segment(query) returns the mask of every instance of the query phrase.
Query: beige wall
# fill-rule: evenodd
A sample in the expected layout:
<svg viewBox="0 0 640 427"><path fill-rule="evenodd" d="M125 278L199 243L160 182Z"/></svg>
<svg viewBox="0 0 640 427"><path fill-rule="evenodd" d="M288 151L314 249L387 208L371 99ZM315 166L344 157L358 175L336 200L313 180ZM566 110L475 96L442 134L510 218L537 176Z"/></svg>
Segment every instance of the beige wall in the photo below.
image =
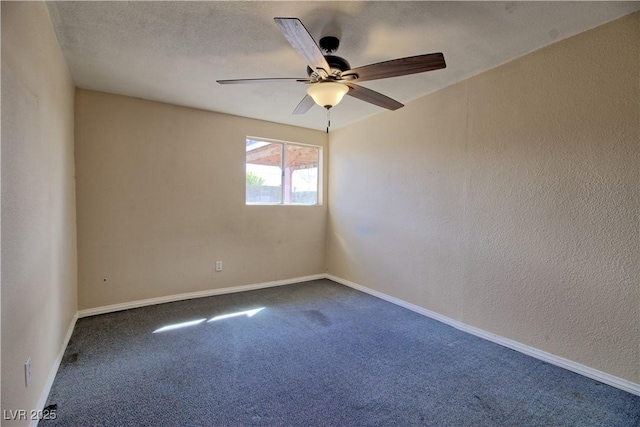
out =
<svg viewBox="0 0 640 427"><path fill-rule="evenodd" d="M410 103L406 108L353 124L331 135L327 261L329 273L435 311L462 322L637 383L640 382L640 290L639 286L640 116L640 16L639 12L543 49Z"/></svg>
<svg viewBox="0 0 640 427"><path fill-rule="evenodd" d="M84 309L156 297L285 279L324 273L326 206L245 206L245 139L247 135L326 146L328 136L321 132L86 90L76 90L76 146L79 307ZM215 272L215 260L223 260L223 272Z"/></svg>
<svg viewBox="0 0 640 427"><path fill-rule="evenodd" d="M43 3L17 2L2 2L2 184L2 261L2 410L35 409L77 308L76 269L75 199L73 139L73 83L51 27L47 10ZM24 362L30 355L32 362L32 381L27 389L24 382ZM3 420L3 425L13 425Z"/></svg>

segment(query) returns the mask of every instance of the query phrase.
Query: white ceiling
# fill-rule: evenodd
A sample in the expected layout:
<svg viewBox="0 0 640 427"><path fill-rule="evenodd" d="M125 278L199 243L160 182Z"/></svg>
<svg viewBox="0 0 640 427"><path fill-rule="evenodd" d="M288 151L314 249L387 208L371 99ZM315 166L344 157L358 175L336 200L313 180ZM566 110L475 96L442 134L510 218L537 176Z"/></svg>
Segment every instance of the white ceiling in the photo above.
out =
<svg viewBox="0 0 640 427"><path fill-rule="evenodd" d="M365 82L361 84L404 103L511 60L519 56L640 9L640 2L368 2L352 1L330 2L220 2L49 2L48 6L55 31L70 68L75 84L80 87L315 129L325 129L326 112L316 105L306 115L290 115L305 93L305 84L279 83L240 85L218 85L216 79L272 77L306 77L306 65L291 47L273 21L273 17L299 17L316 40L326 35L338 36L342 42L337 54L345 58L355 67L401 57L443 51L447 65L446 69L408 76ZM332 112L332 129L386 110L347 96ZM596 66L597 55L585 59L585 66Z"/></svg>

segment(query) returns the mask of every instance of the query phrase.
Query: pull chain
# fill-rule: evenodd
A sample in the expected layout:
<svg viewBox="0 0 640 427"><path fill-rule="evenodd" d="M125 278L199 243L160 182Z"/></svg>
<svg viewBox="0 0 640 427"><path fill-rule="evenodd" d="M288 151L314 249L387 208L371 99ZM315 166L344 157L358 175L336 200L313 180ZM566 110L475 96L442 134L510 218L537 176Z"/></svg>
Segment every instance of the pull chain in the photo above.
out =
<svg viewBox="0 0 640 427"><path fill-rule="evenodd" d="M327 108L327 126L326 131L327 135L329 133L330 123L330 108Z"/></svg>

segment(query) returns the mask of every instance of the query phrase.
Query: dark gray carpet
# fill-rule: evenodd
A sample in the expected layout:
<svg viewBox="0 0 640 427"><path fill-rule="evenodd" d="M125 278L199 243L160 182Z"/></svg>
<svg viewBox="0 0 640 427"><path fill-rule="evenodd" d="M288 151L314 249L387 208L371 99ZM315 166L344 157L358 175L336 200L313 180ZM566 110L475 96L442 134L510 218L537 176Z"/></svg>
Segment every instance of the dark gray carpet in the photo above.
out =
<svg viewBox="0 0 640 427"><path fill-rule="evenodd" d="M312 426L417 425L440 426L637 426L640 422L640 398L630 394L478 338L382 300L324 279L312 282L145 307L78 320L47 402L57 405L57 420L40 422L40 426L211 426L260 425ZM266 307L251 317L238 316L159 333L152 331L167 325L261 308Z"/></svg>

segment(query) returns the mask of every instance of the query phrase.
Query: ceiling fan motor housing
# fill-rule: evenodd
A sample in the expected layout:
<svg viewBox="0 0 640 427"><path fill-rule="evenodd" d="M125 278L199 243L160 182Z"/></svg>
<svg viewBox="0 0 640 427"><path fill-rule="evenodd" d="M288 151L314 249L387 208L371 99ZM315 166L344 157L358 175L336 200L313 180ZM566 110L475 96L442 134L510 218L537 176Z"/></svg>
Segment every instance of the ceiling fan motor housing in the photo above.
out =
<svg viewBox="0 0 640 427"><path fill-rule="evenodd" d="M331 76L336 72L343 72L351 69L350 64L343 58L337 56L329 55L324 55L325 58L331 69L332 70L327 70ZM310 78L315 71L309 67L307 67L307 73Z"/></svg>

